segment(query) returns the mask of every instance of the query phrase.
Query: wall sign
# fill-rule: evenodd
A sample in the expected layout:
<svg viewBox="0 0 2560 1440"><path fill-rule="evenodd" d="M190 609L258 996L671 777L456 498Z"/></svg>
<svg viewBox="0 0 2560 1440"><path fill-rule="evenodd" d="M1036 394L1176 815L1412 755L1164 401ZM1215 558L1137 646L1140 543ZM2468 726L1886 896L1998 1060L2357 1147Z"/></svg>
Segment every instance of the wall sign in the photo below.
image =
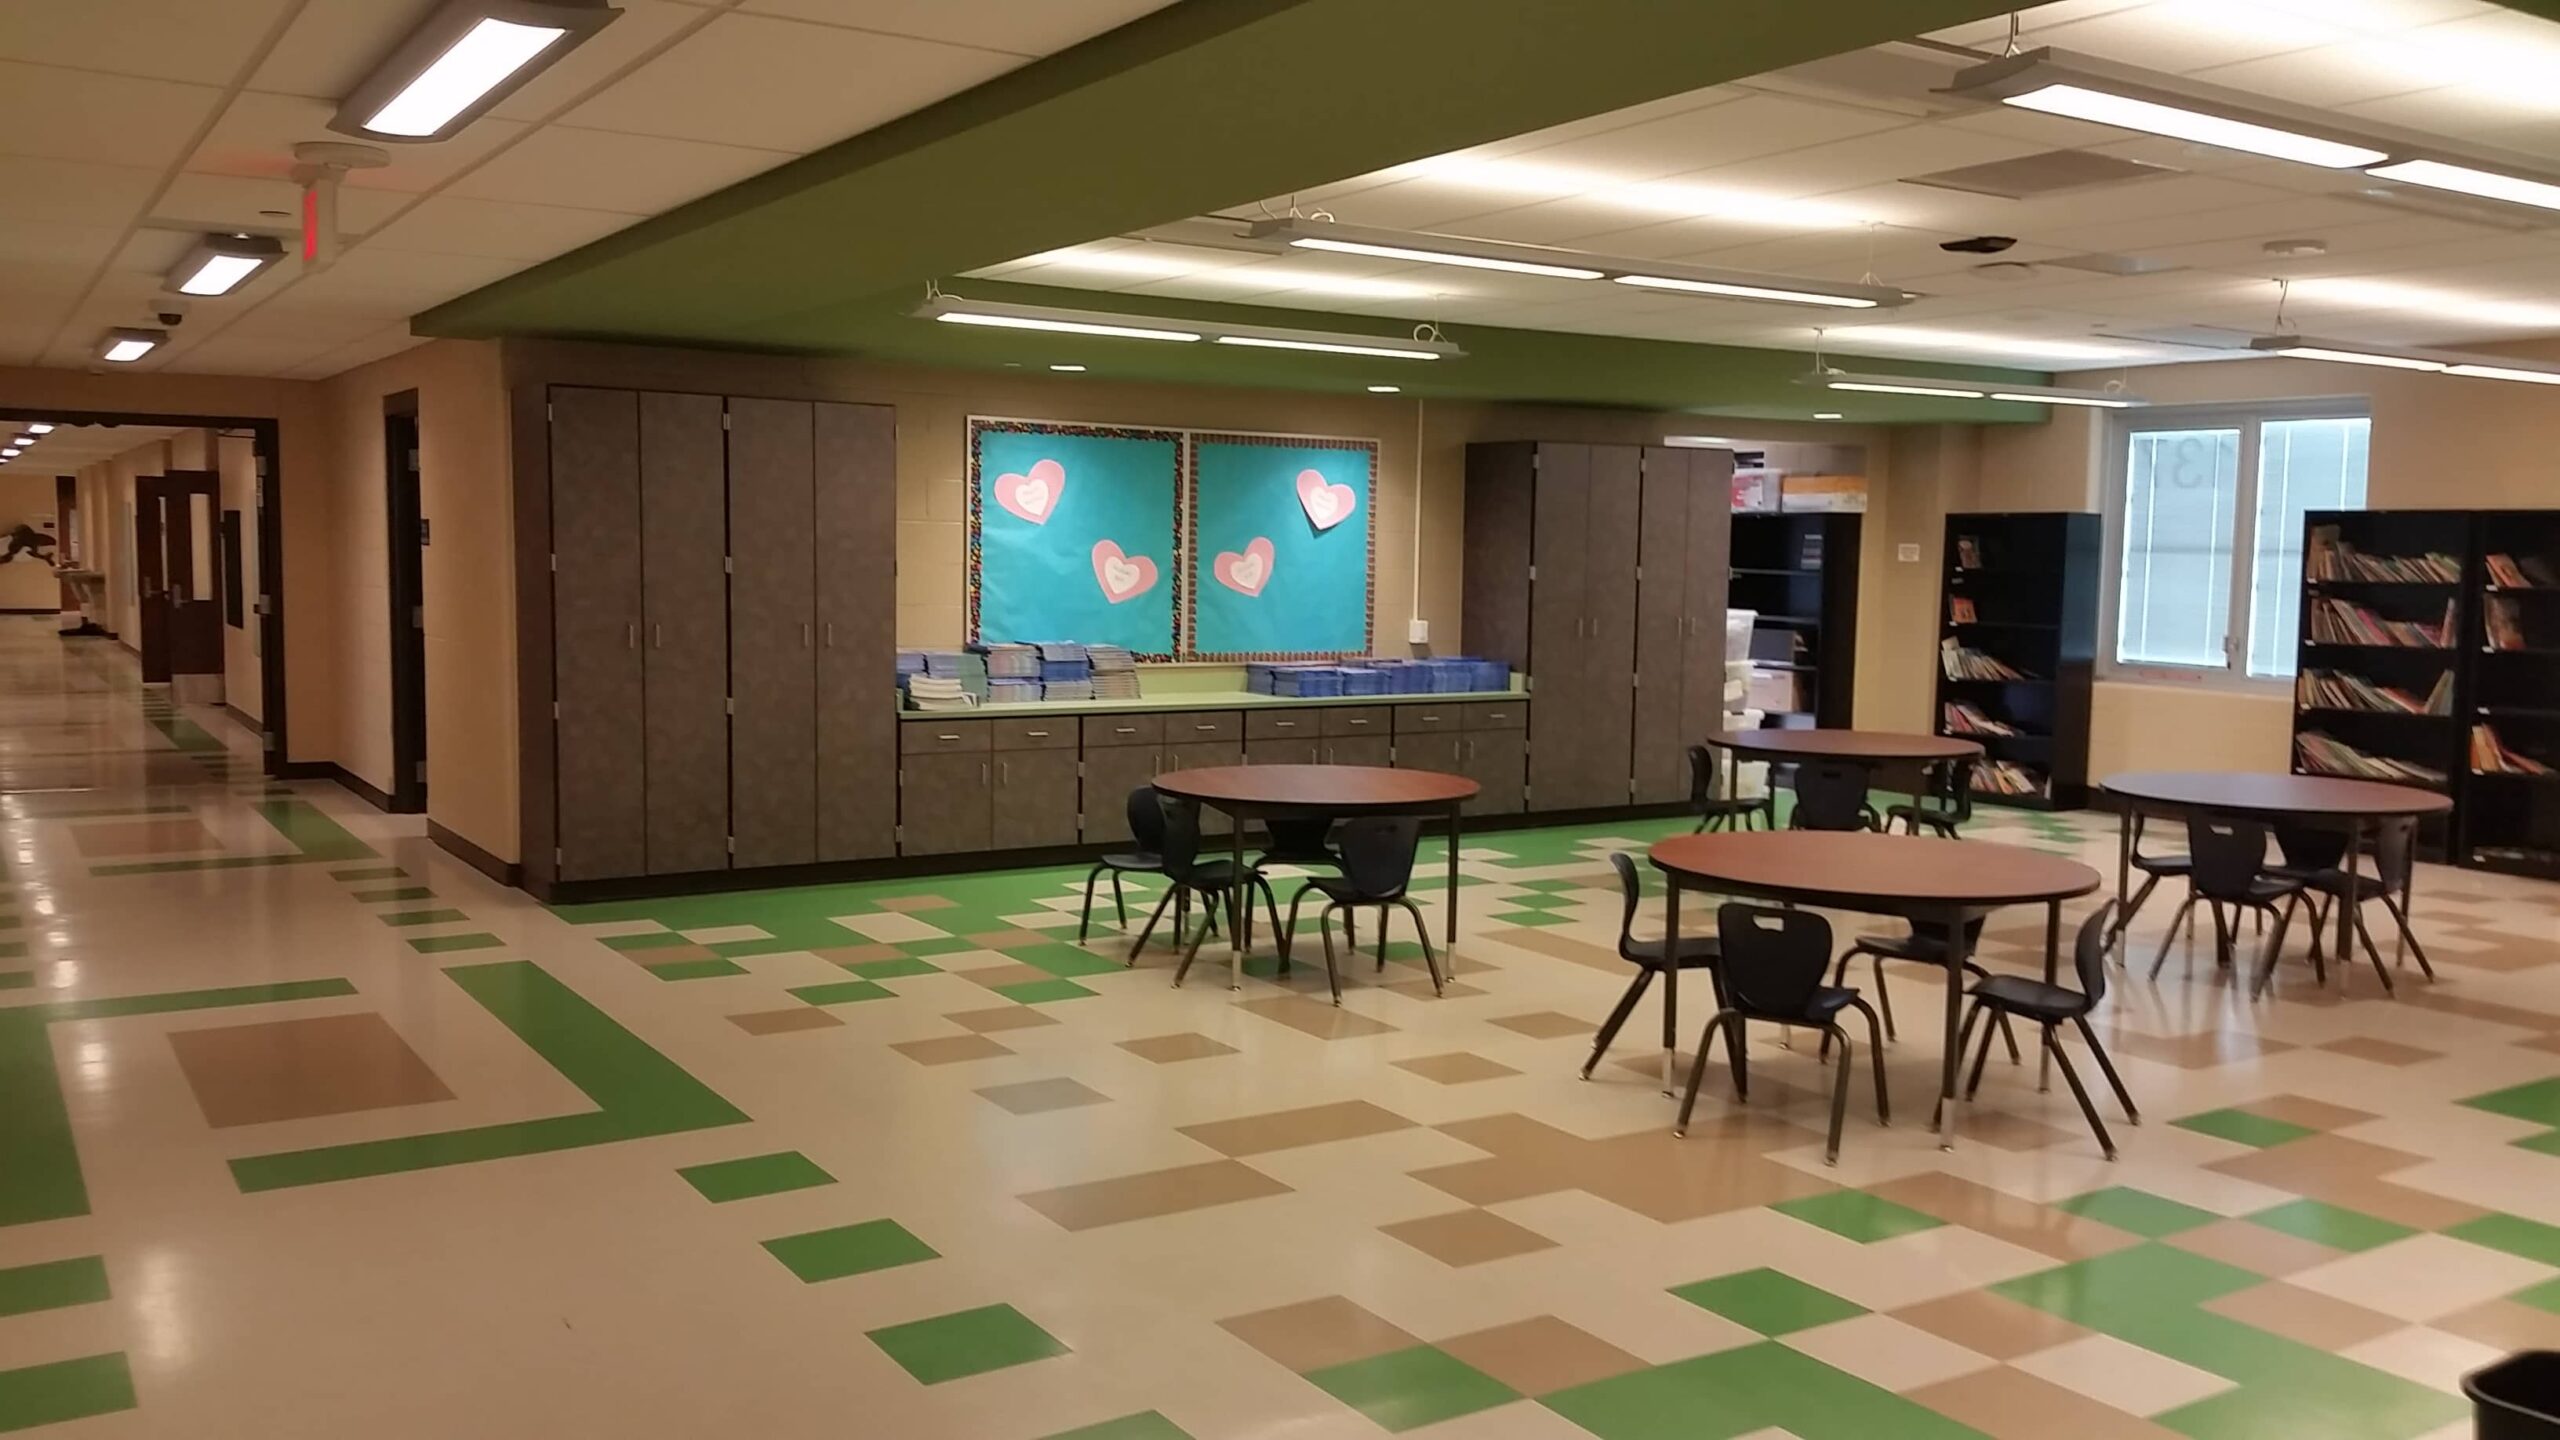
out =
<svg viewBox="0 0 2560 1440"><path fill-rule="evenodd" d="M971 642L1077 642L1121 645L1143 659L1169 660L1175 656L1183 437L1180 432L974 419L970 422L968 633Z"/></svg>

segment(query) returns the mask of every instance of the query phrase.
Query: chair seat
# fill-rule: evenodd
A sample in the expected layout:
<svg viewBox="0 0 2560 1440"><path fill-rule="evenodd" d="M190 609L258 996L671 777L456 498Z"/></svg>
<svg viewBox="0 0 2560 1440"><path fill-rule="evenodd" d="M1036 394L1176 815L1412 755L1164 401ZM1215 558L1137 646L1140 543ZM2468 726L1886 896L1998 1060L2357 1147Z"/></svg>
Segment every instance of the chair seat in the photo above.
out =
<svg viewBox="0 0 2560 1440"><path fill-rule="evenodd" d="M1885 958L1941 966L1946 963L1947 948L1944 941L1931 935L1916 931L1906 936L1860 936L1854 948Z"/></svg>
<svg viewBox="0 0 2560 1440"><path fill-rule="evenodd" d="M1759 1009L1737 1000L1733 1007L1734 1012L1749 1020L1790 1025L1826 1025L1831 1023L1858 998L1859 992L1853 988L1822 986L1815 989L1800 1012L1788 1013Z"/></svg>
<svg viewBox="0 0 2560 1440"><path fill-rule="evenodd" d="M1955 821L1961 818L1952 805L1923 799L1890 807L1887 812L1889 819L1917 818L1925 822L1933 820Z"/></svg>
<svg viewBox="0 0 2560 1440"><path fill-rule="evenodd" d="M2349 873L2341 869L2327 869L2313 872L2288 872L2288 878L2299 880L2304 888L2334 897L2342 897L2347 891L2350 881ZM2386 892L2386 887L2372 874L2355 875L2353 882L2356 894L2362 900L2376 899Z"/></svg>
<svg viewBox="0 0 2560 1440"><path fill-rule="evenodd" d="M1713 937L1683 936L1679 942L1676 963L1672 968L1688 970L1712 967L1720 957L1720 941ZM1645 939L1629 938L1622 943L1621 956L1647 969L1658 970L1665 968L1663 955L1664 943L1661 938Z"/></svg>
<svg viewBox="0 0 2560 1440"><path fill-rule="evenodd" d="M1347 904L1372 904L1390 902L1402 897L1402 888L1391 894L1368 893L1356 882L1344 876L1303 876L1303 883L1335 902Z"/></svg>
<svg viewBox="0 0 2560 1440"><path fill-rule="evenodd" d="M1196 861L1189 873L1179 878L1178 883L1200 890L1215 890L1230 887L1237 883L1237 869L1230 859ZM1249 865L1242 873L1247 880L1256 878L1256 873Z"/></svg>
<svg viewBox="0 0 2560 1440"><path fill-rule="evenodd" d="M2063 1021L2086 1013L2091 1007L2086 996L2077 991L2023 976L1997 975L1978 982L1971 991L1973 996L1999 1009L2038 1021Z"/></svg>
<svg viewBox="0 0 2560 1440"><path fill-rule="evenodd" d="M2246 898L2252 902L2272 902L2300 892L2306 887L2306 878L2301 876L2274 876L2262 875L2251 881Z"/></svg>
<svg viewBox="0 0 2560 1440"><path fill-rule="evenodd" d="M1105 853L1098 862L1113 870L1153 873L1162 871L1163 866L1162 857L1156 854L1139 852Z"/></svg>
<svg viewBox="0 0 2560 1440"><path fill-rule="evenodd" d="M2182 878L2191 875L2193 867L2191 858L2183 855L2165 856L2145 856L2137 854L2130 858L2132 866L2148 875L2164 878Z"/></svg>
<svg viewBox="0 0 2560 1440"><path fill-rule="evenodd" d="M1329 847L1301 848L1297 847L1283 848L1275 847L1260 853L1254 860L1255 868L1277 865L1341 867L1341 856Z"/></svg>

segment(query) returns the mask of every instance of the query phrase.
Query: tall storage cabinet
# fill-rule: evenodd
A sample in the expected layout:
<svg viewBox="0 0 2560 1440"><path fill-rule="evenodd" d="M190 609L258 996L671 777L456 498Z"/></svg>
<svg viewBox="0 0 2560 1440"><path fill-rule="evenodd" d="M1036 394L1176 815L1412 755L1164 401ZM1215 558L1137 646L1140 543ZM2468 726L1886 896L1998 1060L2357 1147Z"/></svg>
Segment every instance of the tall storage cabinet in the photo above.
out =
<svg viewBox="0 0 2560 1440"><path fill-rule="evenodd" d="M811 863L816 857L817 710L816 705L816 560L814 548L814 407L806 402L740 399L729 402L729 527L732 708L730 743L731 830L738 868Z"/></svg>
<svg viewBox="0 0 2560 1440"><path fill-rule="evenodd" d="M1647 447L1642 456L1642 509L1637 548L1637 636L1633 728L1633 799L1644 804L1675 802L1689 794L1687 749L1721 727L1723 705L1724 612L1733 456L1729 451Z"/></svg>
<svg viewBox="0 0 2560 1440"><path fill-rule="evenodd" d="M647 874L645 791L634 781L644 772L646 720L642 648L642 534L637 396L633 392L556 388L551 402L554 666L558 874L567 881Z"/></svg>
<svg viewBox="0 0 2560 1440"><path fill-rule="evenodd" d="M725 472L722 402L715 396L650 393L639 396L642 648L645 718L643 788L647 873L674 874L723 868L727 863L729 730L725 703L729 644L724 557L708 537L723 533Z"/></svg>

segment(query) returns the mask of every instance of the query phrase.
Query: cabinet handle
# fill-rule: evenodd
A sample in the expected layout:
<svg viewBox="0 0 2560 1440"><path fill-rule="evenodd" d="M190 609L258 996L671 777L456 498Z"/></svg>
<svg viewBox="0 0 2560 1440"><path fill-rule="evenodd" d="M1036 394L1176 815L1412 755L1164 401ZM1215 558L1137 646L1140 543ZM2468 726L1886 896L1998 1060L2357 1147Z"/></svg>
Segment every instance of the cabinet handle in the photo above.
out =
<svg viewBox="0 0 2560 1440"><path fill-rule="evenodd" d="M1009 762L998 762L998 784L1009 784Z"/></svg>
<svg viewBox="0 0 2560 1440"><path fill-rule="evenodd" d="M652 623L652 649L663 649L663 623Z"/></svg>
<svg viewBox="0 0 2560 1440"><path fill-rule="evenodd" d="M1284 729L1295 728L1296 722L1283 720L1274 722L1275 728Z"/></svg>
<svg viewBox="0 0 2560 1440"><path fill-rule="evenodd" d="M803 622L803 640L804 650L812 647L814 637L812 622Z"/></svg>
<svg viewBox="0 0 2560 1440"><path fill-rule="evenodd" d="M984 784L988 782L989 778L989 766L987 762L982 762L981 767L981 783Z"/></svg>
<svg viewBox="0 0 2560 1440"><path fill-rule="evenodd" d="M1476 742L1470 738L1466 743L1466 759L1470 761L1476 758L1477 753Z"/></svg>
<svg viewBox="0 0 2560 1440"><path fill-rule="evenodd" d="M939 742L956 742L962 739L960 735L953 733L939 733L936 737Z"/></svg>
<svg viewBox="0 0 2560 1440"><path fill-rule="evenodd" d="M1322 763L1329 764L1333 763L1334 755L1334 748L1326 745L1323 749L1324 758ZM1311 761L1314 754L1313 747L1311 747Z"/></svg>
<svg viewBox="0 0 2560 1440"><path fill-rule="evenodd" d="M834 627L832 622L826 622L824 629L824 647L830 649L834 648Z"/></svg>
<svg viewBox="0 0 2560 1440"><path fill-rule="evenodd" d="M1028 730L1024 732L1026 738L1049 738L1050 732L1046 730Z"/></svg>
<svg viewBox="0 0 2560 1440"><path fill-rule="evenodd" d="M1200 732L1215 732L1219 727L1213 724L1194 724L1195 731Z"/></svg>
<svg viewBox="0 0 2560 1440"><path fill-rule="evenodd" d="M626 625L627 637L627 648L637 649L639 641L639 626L637 622L631 622Z"/></svg>
<svg viewBox="0 0 2560 1440"><path fill-rule="evenodd" d="M1122 735L1129 735L1137 733L1136 727L1130 726L1114 727L1114 733Z"/></svg>

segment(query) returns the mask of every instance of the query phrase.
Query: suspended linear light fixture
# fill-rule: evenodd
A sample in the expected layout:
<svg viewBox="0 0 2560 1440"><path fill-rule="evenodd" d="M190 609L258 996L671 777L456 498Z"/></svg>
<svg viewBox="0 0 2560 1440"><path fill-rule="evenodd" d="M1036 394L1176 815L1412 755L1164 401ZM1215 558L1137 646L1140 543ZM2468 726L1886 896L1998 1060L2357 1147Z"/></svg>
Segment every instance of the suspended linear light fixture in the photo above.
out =
<svg viewBox="0 0 2560 1440"><path fill-rule="evenodd" d="M176 293L208 297L226 295L283 257L283 245L273 237L232 234L210 234L202 235L167 275L168 288Z"/></svg>
<svg viewBox="0 0 2560 1440"><path fill-rule="evenodd" d="M2476 352L2424 348L2368 345L2357 342L2276 334L2252 340L2249 348L2262 354L2373 367L2545 385L2560 385L2560 366Z"/></svg>
<svg viewBox="0 0 2560 1440"><path fill-rule="evenodd" d="M98 352L100 358L111 363L131 363L139 360L166 342L168 335L163 329L120 327L108 330L101 340Z"/></svg>
<svg viewBox="0 0 2560 1440"><path fill-rule="evenodd" d="M397 46L344 100L328 126L342 134L396 142L431 142L449 138L620 15L621 11L589 0L447 0Z"/></svg>
<svg viewBox="0 0 2560 1440"><path fill-rule="evenodd" d="M1302 351L1376 358L1431 360L1462 357L1463 349L1435 336L1413 338L1196 320L1180 320L1098 311L975 300L949 294L934 294L913 314L943 323L1093 336L1187 343L1205 340L1236 347Z"/></svg>

